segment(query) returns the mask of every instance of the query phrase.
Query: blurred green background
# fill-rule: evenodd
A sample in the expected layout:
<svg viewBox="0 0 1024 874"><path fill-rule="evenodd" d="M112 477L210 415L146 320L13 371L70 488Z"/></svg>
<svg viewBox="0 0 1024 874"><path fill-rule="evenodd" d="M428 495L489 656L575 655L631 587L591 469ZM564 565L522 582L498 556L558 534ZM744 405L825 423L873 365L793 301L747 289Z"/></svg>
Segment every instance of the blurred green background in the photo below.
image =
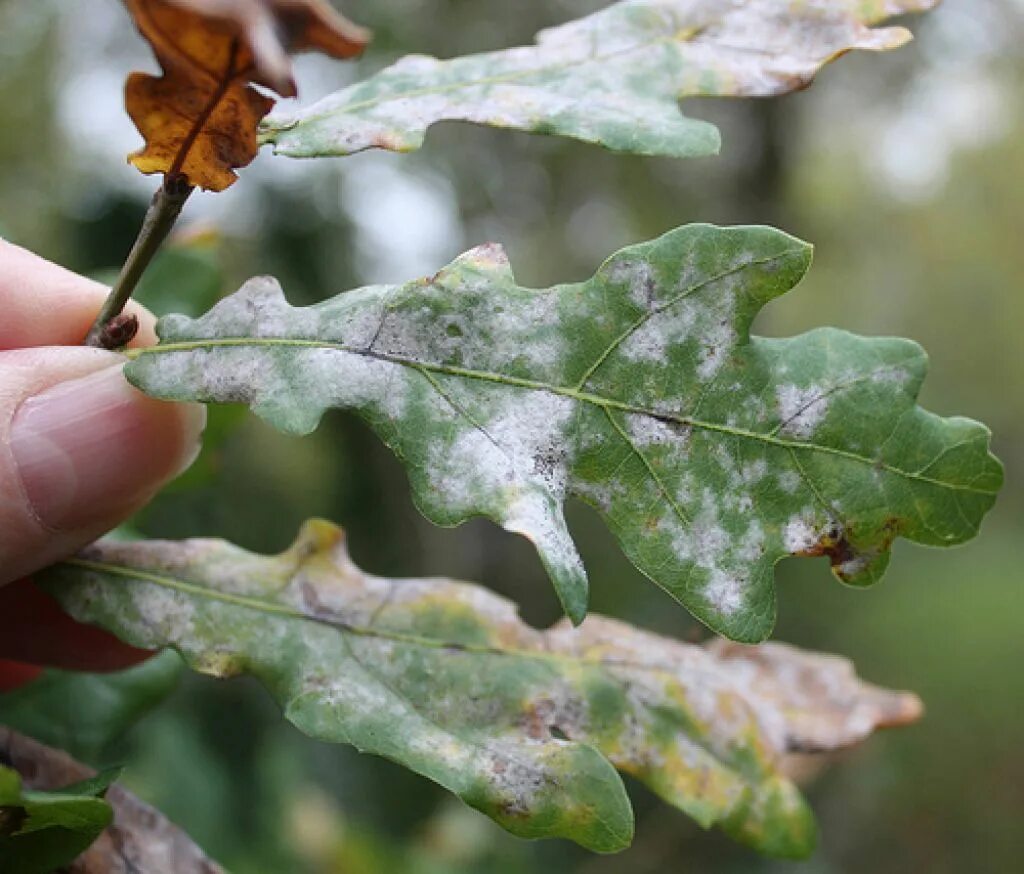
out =
<svg viewBox="0 0 1024 874"><path fill-rule="evenodd" d="M1024 4L1018 0L948 0L938 11L910 23L919 38L901 52L844 57L807 92L767 102L690 101L687 110L722 126L722 156L686 162L617 156L581 144L457 125L435 127L421 153L302 162L262 154L228 193L191 199L175 247L149 276L141 297L156 311L198 312L255 273L276 273L294 304L309 303L357 285L429 275L465 248L491 239L505 243L520 282L537 285L584 279L610 252L690 221L775 224L817 245L810 277L760 317L759 332L784 335L822 324L917 339L933 356L922 402L937 413L974 416L993 427L995 450L1007 466L1007 487L977 541L946 553L899 543L885 581L868 592L843 588L822 561L787 562L778 567L779 639L848 656L870 681L917 691L928 706L925 721L845 754L807 790L822 826L820 849L806 864L772 862L707 832L631 783L639 823L634 847L615 857L590 856L567 842L519 842L429 783L387 762L307 740L284 723L255 683L190 678L102 759L126 762L125 782L187 829L208 851L235 872L579 872L1004 872L1020 870L1024 838L1024 596L1021 587L1024 438L1024 147ZM417 516L400 466L355 417L332 413L310 439L288 439L239 410L219 410L201 463L133 523L147 536L219 535L261 552L284 548L304 518L318 514L347 526L356 561L379 575L447 575L481 582L516 600L528 622L546 625L559 615L551 588L531 547L483 520L441 531ZM154 65L117 0L0 0L0 234L77 270L103 276L123 260L155 183L123 162L139 141L120 104L124 75ZM376 31L374 48L356 65L301 58L298 77L304 100L312 100L413 50L445 56L529 42L534 31L606 5L596 0L348 0L344 11ZM592 575L593 608L678 637L701 636L689 615L627 565L592 510L574 504L569 518Z"/></svg>

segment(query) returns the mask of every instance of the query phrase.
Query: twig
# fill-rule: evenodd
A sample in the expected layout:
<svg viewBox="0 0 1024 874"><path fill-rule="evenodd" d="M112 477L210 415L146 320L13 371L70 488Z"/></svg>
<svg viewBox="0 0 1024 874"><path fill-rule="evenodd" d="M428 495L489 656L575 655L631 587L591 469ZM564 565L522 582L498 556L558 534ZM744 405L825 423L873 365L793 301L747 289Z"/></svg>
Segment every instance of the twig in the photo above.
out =
<svg viewBox="0 0 1024 874"><path fill-rule="evenodd" d="M129 300L146 268L169 233L193 189L182 174L168 174L153 198L137 237L119 275L84 341L85 345L101 347L108 345L104 341L104 332L108 324L121 313Z"/></svg>

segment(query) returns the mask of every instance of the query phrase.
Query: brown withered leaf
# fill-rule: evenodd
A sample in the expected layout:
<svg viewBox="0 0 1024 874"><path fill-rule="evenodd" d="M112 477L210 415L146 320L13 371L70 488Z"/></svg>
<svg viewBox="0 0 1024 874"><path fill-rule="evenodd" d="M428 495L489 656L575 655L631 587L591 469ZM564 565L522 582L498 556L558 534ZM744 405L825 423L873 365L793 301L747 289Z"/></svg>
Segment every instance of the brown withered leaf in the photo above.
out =
<svg viewBox="0 0 1024 874"><path fill-rule="evenodd" d="M285 97L296 93L288 52L313 49L341 59L358 56L368 40L368 32L347 21L323 0L125 0L126 6L141 34L151 45L164 74L159 77L141 73L130 74L126 87L126 109L145 140L145 147L128 158L141 172L185 176L189 184L216 191L229 187L237 178L233 170L248 164L257 154L257 126L275 102L250 86L252 82L271 88Z"/></svg>
<svg viewBox="0 0 1024 874"><path fill-rule="evenodd" d="M223 874L223 869L207 857L189 837L159 812L115 783L106 792L104 797L114 810L114 820L93 844L66 869L67 874L131 874L137 872L170 872L177 874ZM66 753L43 744L0 725L0 753L22 777L25 787L38 790L53 790L94 777L96 772L72 758ZM5 870L0 859L0 870Z"/></svg>

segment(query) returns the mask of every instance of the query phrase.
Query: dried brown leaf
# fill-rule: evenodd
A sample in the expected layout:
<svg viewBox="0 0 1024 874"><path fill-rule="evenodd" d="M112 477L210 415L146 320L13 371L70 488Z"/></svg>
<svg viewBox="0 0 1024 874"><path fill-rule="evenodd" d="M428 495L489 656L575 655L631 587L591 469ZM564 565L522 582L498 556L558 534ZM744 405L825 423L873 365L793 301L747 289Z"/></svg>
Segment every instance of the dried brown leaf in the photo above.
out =
<svg viewBox="0 0 1024 874"><path fill-rule="evenodd" d="M126 108L147 144L128 159L142 172L185 176L189 184L216 191L225 189L237 179L233 169L247 165L257 154L257 126L275 102L252 88L250 83L264 85L287 97L296 93L288 52L313 49L341 59L357 56L368 41L368 33L344 19L323 0L124 0L141 34L151 45L164 74L159 77L141 73L130 74L126 87Z"/></svg>

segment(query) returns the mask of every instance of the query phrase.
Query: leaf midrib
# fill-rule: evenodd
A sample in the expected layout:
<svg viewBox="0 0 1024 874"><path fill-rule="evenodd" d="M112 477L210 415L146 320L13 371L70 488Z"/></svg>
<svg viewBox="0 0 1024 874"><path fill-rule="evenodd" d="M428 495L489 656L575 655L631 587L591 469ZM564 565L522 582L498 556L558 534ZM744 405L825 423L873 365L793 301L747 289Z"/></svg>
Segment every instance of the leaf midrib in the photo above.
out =
<svg viewBox="0 0 1024 874"><path fill-rule="evenodd" d="M992 497L998 490L978 488L967 484L952 483L900 468L886 462L843 449L812 442L787 439L776 434L759 432L673 413L657 411L569 386L560 386L526 378L413 359L403 356L316 339L268 337L223 337L198 340L161 343L157 346L128 350L127 355L133 361L145 356L218 348L247 347L308 348L329 349L396 364L416 370L433 372L452 377L490 382L510 387L551 393L595 406L606 411L613 410L628 414L641 415L683 426L753 441L777 448L796 451L819 452L848 460L904 478L936 487Z"/></svg>
<svg viewBox="0 0 1024 874"><path fill-rule="evenodd" d="M559 664L576 665L581 664L621 668L657 673L674 674L670 665L655 665L622 659L592 658L575 655L567 655L549 650L502 647L437 638L363 625L357 625L340 620L303 612L295 608L258 597L225 592L197 583L153 571L137 569L109 562L72 556L58 564L162 586L190 597L217 601L236 607L328 627L343 635L348 634L424 648L515 658L522 658ZM529 628L530 630L542 636L547 632Z"/></svg>

